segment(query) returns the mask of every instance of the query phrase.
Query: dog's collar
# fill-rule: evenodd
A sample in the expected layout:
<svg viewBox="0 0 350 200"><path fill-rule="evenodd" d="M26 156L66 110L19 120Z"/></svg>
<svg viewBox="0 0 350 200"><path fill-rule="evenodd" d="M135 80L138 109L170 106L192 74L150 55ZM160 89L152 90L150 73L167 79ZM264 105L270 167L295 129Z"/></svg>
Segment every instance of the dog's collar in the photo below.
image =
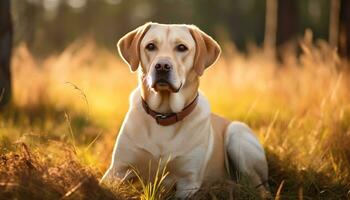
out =
<svg viewBox="0 0 350 200"><path fill-rule="evenodd" d="M199 95L197 94L194 100L181 111L177 113L160 113L153 110L149 107L146 101L142 98L142 105L146 113L155 119L157 123L158 124L162 126L166 126L174 124L182 120L192 112L196 106L198 101L198 97Z"/></svg>

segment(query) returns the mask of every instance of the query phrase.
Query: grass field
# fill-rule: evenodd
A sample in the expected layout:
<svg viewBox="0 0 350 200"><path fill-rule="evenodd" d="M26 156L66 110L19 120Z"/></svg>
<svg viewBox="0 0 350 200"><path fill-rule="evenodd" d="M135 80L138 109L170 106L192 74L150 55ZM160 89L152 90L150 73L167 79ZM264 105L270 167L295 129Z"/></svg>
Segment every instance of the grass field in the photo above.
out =
<svg viewBox="0 0 350 200"><path fill-rule="evenodd" d="M152 188L148 185L125 183L114 186L112 190L98 186L98 181L109 164L112 148L124 115L128 108L128 94L137 85L136 74L131 74L127 66L118 59L115 52L111 52L96 45L90 39L75 42L64 51L45 58L34 58L24 44L15 49L12 62L13 74L14 101L12 105L0 111L0 199L144 199L171 198L172 191L167 192L161 186ZM324 41L312 42L312 36L308 33L301 43L302 54L298 56L291 52L286 53L283 65L267 55L259 48L251 47L248 54L241 54L229 43L222 46L223 52L221 59L212 68L208 69L202 79L201 89L208 98L214 111L232 120L242 120L252 127L267 152L270 177L269 182L275 199L350 199L350 69ZM256 199L255 193L251 189L231 182L216 184L210 188L203 188L193 199Z"/></svg>

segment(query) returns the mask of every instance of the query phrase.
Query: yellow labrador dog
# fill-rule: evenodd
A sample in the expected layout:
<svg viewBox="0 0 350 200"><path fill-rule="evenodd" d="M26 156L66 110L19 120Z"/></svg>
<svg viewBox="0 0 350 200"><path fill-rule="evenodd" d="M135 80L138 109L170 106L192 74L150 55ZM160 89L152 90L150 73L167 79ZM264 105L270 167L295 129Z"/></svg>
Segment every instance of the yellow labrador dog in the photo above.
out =
<svg viewBox="0 0 350 200"><path fill-rule="evenodd" d="M268 168L264 150L250 129L244 124L240 122L231 122L211 112L208 100L198 91L199 79L205 69L214 64L221 52L220 47L212 38L193 25L169 25L153 23L147 23L122 37L117 45L121 56L133 72L138 71L139 79L139 85L132 93L130 97L130 107L122 126L116 142L110 167L102 178L102 182L107 183L133 177L128 171L135 167L144 178L155 176L157 167L166 165L169 172L165 184L176 184L176 197L183 199L190 196L200 188L202 184L232 178L232 168L247 176L253 186L257 187L261 194L268 194Z"/></svg>

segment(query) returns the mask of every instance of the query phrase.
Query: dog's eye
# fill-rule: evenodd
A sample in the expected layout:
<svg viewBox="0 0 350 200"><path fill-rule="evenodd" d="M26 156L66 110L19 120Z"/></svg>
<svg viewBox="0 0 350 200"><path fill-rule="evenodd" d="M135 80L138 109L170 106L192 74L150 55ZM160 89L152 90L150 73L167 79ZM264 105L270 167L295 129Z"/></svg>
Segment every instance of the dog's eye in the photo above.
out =
<svg viewBox="0 0 350 200"><path fill-rule="evenodd" d="M156 48L155 44L151 43L150 43L148 44L147 44L145 48L149 51L153 51L157 49Z"/></svg>
<svg viewBox="0 0 350 200"><path fill-rule="evenodd" d="M184 45L182 44L180 44L176 46L176 50L180 52L184 52L188 50L188 48Z"/></svg>

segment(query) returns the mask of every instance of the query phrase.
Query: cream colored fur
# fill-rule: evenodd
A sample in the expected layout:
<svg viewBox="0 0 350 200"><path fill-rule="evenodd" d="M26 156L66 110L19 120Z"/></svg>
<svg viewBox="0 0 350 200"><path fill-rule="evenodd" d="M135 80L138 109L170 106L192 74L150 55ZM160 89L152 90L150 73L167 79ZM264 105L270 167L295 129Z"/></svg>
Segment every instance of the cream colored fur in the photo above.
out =
<svg viewBox="0 0 350 200"><path fill-rule="evenodd" d="M205 69L216 61L220 53L220 47L214 40L196 27L191 25L167 25L152 23L147 23L126 35L119 41L118 46L120 54L129 65L132 71L138 71L139 77L139 85L132 93L130 97L130 107L119 133L113 153L111 165L103 177L102 182L109 183L133 177L132 173L127 173L132 167L136 168L144 178L154 175L160 159L163 167L168 160L167 167L170 173L166 180L167 185L176 184L176 196L182 199L191 195L199 189L203 184L231 178L229 164L233 163L239 172L244 174L250 179L252 186L258 186L268 179L267 165L264 150L250 129L244 124L240 122L231 122L223 118L211 113L209 101L199 92L198 104L192 113L183 120L169 126L159 126L151 116L147 115L141 104L141 98L145 99L151 109L161 113L174 112L179 112L194 99L198 91L199 79ZM161 59L168 59L174 64L171 79L172 85L181 89L176 93L165 90L157 91L150 87L154 72L154 65ZM183 44L189 49L185 52L180 52L175 49L178 44ZM259 189L262 195L268 194L267 184L263 184ZM157 50L150 51L145 47L150 43L156 44ZM149 162L153 168L149 170Z"/></svg>

